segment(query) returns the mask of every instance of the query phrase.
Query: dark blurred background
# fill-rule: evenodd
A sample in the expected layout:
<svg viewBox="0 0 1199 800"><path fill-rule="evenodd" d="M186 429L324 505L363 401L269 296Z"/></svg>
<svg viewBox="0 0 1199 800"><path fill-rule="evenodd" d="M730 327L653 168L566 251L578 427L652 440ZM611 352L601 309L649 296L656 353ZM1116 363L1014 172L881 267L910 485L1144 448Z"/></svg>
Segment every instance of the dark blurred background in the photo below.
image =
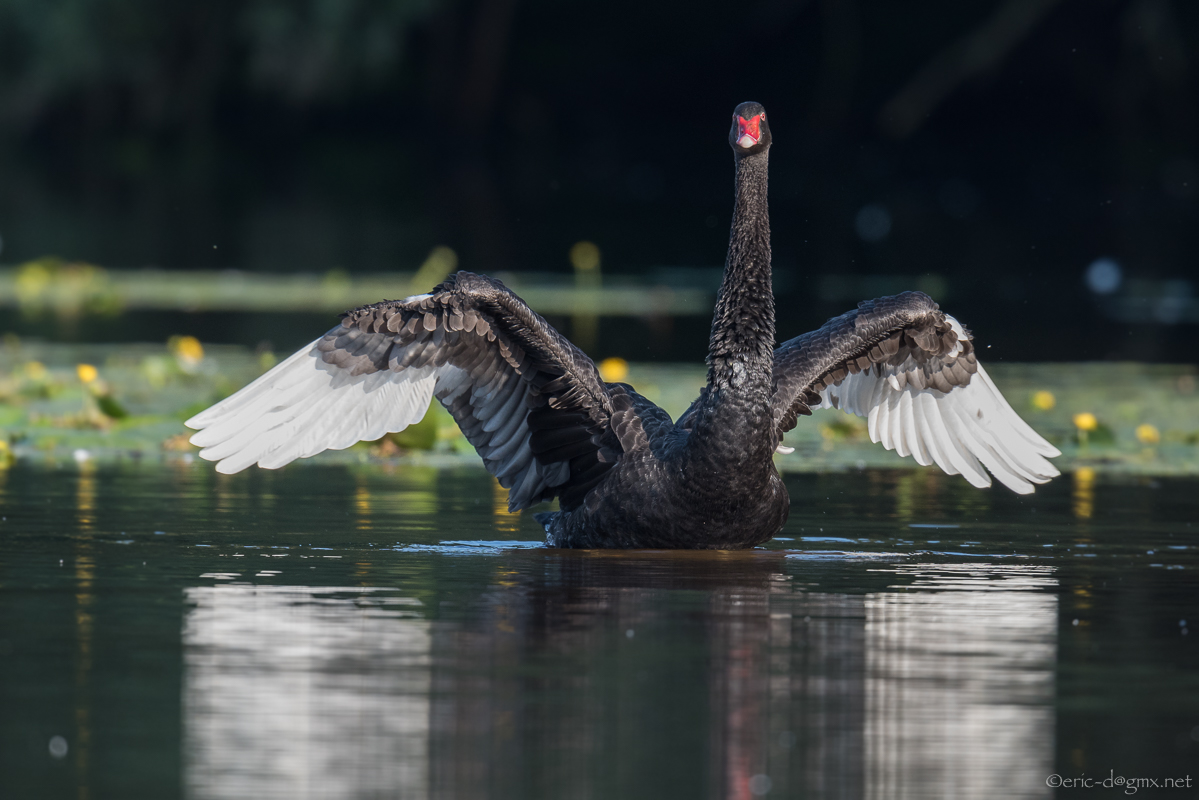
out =
<svg viewBox="0 0 1199 800"><path fill-rule="evenodd" d="M568 251L580 239L599 245L604 275L715 285L727 242L734 171L726 134L733 106L750 98L767 106L773 134L771 201L781 340L799 333L871 296L924 287L975 331L991 360L1126 359L1190 362L1199 342L1195 263L1199 174L1199 5L1185 0L763 0L742 3L506 0L0 0L0 262L11 266L48 255L114 268L209 269L356 274L415 270L436 244L454 248L465 270L571 273ZM166 329L211 340L296 346L332 324L328 316L293 314L100 315L67 325L5 307L0 332L106 341L162 338ZM639 359L702 359L709 319L695 314L672 321L604 318L595 354Z"/></svg>

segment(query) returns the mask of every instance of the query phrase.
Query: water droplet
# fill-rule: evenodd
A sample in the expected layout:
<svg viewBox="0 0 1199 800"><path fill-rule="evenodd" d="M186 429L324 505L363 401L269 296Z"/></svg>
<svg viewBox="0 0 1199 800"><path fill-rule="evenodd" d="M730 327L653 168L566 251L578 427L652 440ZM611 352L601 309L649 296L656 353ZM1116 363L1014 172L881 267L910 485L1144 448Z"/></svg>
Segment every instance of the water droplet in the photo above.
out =
<svg viewBox="0 0 1199 800"><path fill-rule="evenodd" d="M1085 274L1085 279L1088 289L1097 294L1110 294L1118 289L1122 281L1122 270L1120 266L1114 259L1103 257L1095 260L1088 267Z"/></svg>
<svg viewBox="0 0 1199 800"><path fill-rule="evenodd" d="M762 796L767 794L771 789L773 784L770 778L764 774L758 774L751 777L749 781L749 786L751 793L757 796Z"/></svg>
<svg viewBox="0 0 1199 800"><path fill-rule="evenodd" d="M56 735L51 738L48 746L50 755L56 759L62 759L67 755L69 748L67 741L64 737Z"/></svg>

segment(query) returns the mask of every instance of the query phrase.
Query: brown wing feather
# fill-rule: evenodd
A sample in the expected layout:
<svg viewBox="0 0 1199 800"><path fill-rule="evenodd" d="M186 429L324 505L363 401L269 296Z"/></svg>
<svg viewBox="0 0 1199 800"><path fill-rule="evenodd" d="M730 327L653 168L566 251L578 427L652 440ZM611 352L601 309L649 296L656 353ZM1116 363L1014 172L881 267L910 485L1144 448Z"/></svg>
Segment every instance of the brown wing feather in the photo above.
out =
<svg viewBox="0 0 1199 800"><path fill-rule="evenodd" d="M326 363L356 375L386 370L437 368L434 394L447 408L489 469L510 492L509 507L515 511L562 493L575 496L580 488L594 486L619 458L619 440L608 435L613 411L611 396L590 359L568 341L497 280L468 273L457 273L426 296L374 304L346 313L343 322L316 344Z"/></svg>
<svg viewBox="0 0 1199 800"><path fill-rule="evenodd" d="M871 440L925 465L938 464L947 474L960 474L975 486L990 486L989 472L1015 492L1027 493L1059 473L1045 458L1061 454L1017 415L977 361L969 332L925 295L914 292L862 303L857 310L833 319L814 332L789 341L776 350L774 412L780 435L795 426L798 416L818 406L836 408L865 417Z"/></svg>
<svg viewBox="0 0 1199 800"><path fill-rule="evenodd" d="M959 354L948 360L944 358L960 339L937 304L921 292L906 292L899 295L861 303L857 309L829 320L820 329L792 339L776 349L774 363L775 388L773 406L779 433L793 429L799 416L811 414L811 408L820 404L822 390L877 364L897 366L911 358L918 368L900 374L922 386L926 382L948 392L954 386L967 384L977 368L972 342L967 335Z"/></svg>

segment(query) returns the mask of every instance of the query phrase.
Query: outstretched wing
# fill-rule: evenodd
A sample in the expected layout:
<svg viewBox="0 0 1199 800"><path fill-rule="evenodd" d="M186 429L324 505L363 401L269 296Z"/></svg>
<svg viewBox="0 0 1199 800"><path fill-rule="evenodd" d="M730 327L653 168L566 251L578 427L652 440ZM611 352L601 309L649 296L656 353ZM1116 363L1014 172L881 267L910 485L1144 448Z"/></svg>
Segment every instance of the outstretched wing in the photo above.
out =
<svg viewBox="0 0 1199 800"><path fill-rule="evenodd" d="M190 439L221 473L235 473L253 464L272 469L328 449L341 449L403 429L421 419L434 395L449 410L488 468L510 492L509 507L515 511L561 494L563 508L573 508L619 459L621 444L611 430L612 396L591 360L497 280L460 271L428 294L363 307L344 315L342 323L235 394L185 422L199 431Z"/></svg>
<svg viewBox="0 0 1199 800"><path fill-rule="evenodd" d="M773 408L780 435L794 427L799 416L817 408L837 408L867 418L871 440L925 465L937 464L948 474L960 474L978 488L992 485L987 470L1016 493L1026 494L1060 473L1047 459L1061 453L1033 430L1010 407L976 358L971 337L956 319L943 313L927 294L908 292L859 304L858 309L832 319L816 331L788 341L775 350Z"/></svg>

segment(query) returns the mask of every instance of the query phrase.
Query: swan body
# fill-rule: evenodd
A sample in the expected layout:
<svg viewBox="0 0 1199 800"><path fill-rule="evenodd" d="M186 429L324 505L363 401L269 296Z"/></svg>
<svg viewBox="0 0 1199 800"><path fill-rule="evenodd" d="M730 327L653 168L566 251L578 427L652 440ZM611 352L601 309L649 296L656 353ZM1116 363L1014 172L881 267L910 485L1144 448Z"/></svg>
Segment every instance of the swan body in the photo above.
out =
<svg viewBox="0 0 1199 800"><path fill-rule="evenodd" d="M513 512L558 497L560 510L540 513L550 546L732 549L756 546L774 536L786 521L790 501L771 459L787 431L814 408L832 406L867 418L871 440L985 488L992 476L1021 494L1059 474L1047 458L1060 454L1012 410L976 359L971 335L926 295L914 291L869 302L776 349L766 188L770 132L762 106L748 102L737 107L729 137L736 161L736 199L725 274L717 299L709 347L707 383L697 401L676 421L625 383L604 383L592 361L496 279L460 271L427 294L348 311L340 324L238 392L185 422L198 431L191 440L220 472L235 473L255 463L266 469L404 429L422 418L434 397L448 409L489 470L508 491Z"/></svg>

